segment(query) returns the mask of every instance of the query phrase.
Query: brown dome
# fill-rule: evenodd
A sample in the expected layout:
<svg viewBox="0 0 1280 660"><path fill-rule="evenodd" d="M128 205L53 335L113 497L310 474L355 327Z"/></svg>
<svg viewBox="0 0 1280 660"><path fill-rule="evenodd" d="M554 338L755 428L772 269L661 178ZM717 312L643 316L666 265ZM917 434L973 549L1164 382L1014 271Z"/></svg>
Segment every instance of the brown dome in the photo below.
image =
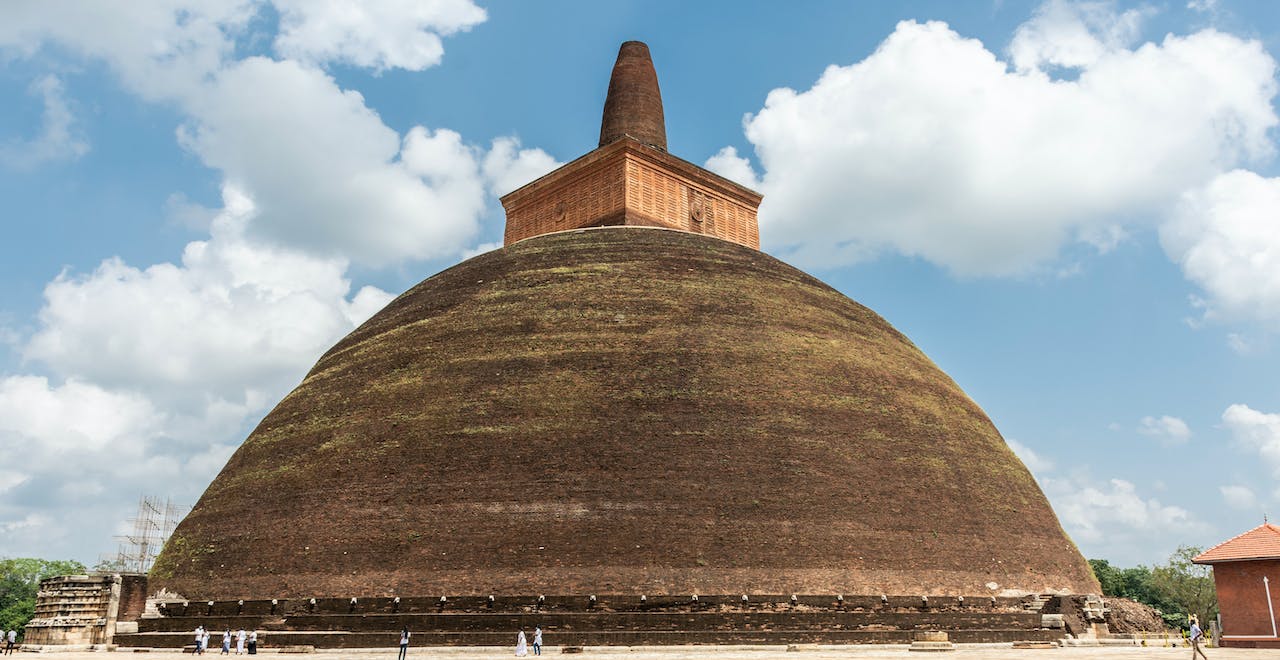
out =
<svg viewBox="0 0 1280 660"><path fill-rule="evenodd" d="M332 348L245 441L170 540L154 569L151 583L196 598L467 594L732 594L741 593L968 594L1059 589L1096 594L1098 586L1033 479L979 407L904 336L877 315L814 278L756 250L713 238L667 230L618 227L548 234L470 259L416 285Z"/></svg>

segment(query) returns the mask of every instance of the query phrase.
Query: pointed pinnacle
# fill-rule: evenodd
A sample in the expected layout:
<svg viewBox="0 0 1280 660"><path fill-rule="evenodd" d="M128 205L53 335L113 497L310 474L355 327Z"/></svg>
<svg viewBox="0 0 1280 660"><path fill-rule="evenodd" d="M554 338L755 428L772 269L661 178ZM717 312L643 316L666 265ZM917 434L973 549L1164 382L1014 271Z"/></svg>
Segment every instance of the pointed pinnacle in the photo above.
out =
<svg viewBox="0 0 1280 660"><path fill-rule="evenodd" d="M604 146L627 135L644 144L666 151L667 145L662 101L656 74L647 45L638 41L629 41L622 44L613 69L603 114L599 146Z"/></svg>

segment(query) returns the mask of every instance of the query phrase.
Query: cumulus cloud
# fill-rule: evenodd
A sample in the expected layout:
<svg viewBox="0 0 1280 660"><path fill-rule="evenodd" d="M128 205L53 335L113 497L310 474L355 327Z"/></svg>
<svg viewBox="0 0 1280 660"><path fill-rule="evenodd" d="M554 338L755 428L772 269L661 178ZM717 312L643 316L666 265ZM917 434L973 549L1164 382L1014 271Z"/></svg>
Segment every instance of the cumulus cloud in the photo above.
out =
<svg viewBox="0 0 1280 660"><path fill-rule="evenodd" d="M261 405L257 392L264 388L275 394L298 378L323 349L391 300L390 294L368 286L351 295L345 259L318 258L299 251L260 245L246 240L244 230L256 211L250 199L229 186L224 193L227 209L213 222L211 239L187 244L180 264L162 263L141 270L114 258L106 260L91 274L79 277L64 273L45 288L45 304L39 314L40 326L23 350L26 359L38 361L65 377L83 378L100 385L167 396L175 392L194 391L202 404L209 395L242 404ZM69 417L53 417L51 423L65 424Z"/></svg>
<svg viewBox="0 0 1280 660"><path fill-rule="evenodd" d="M1009 47L1012 62L1016 69L1024 72L1053 67L1080 68L1091 66L1110 53L1128 48L1138 38L1142 21L1148 9L1133 9L1117 14L1111 2L1068 2L1064 0L1052 0L1040 6L1033 17L1017 29Z"/></svg>
<svg viewBox="0 0 1280 660"><path fill-rule="evenodd" d="M0 22L0 50L31 57L50 44L82 57L105 61L127 87L150 101L170 101L183 97L203 84L205 76L217 70L227 58L233 56L235 36L242 34L261 8L261 3L250 0L187 0L156 2L101 3L90 0L54 3L37 0L16 0L5 3L5 20Z"/></svg>
<svg viewBox="0 0 1280 660"><path fill-rule="evenodd" d="M1158 417L1148 416L1141 418L1138 432L1144 435L1155 438L1168 445L1184 444L1189 440L1192 434L1191 430L1184 420L1177 417L1165 415Z"/></svg>
<svg viewBox="0 0 1280 660"><path fill-rule="evenodd" d="M13 376L0 381L0 429L41 440L41 449L54 453L64 453L75 450L103 450L114 446L129 445L139 436L154 433L160 422L160 415L146 398L134 393L108 391L96 386L72 379L59 387L51 388L46 378L33 376Z"/></svg>
<svg viewBox="0 0 1280 660"><path fill-rule="evenodd" d="M1105 249L1126 225L1150 221L1184 190L1238 164L1263 160L1274 153L1267 132L1278 123L1270 101L1276 92L1275 62L1259 43L1211 30L1130 47L1137 15L1106 13L1106 5L1051 4L1018 32L1011 63L939 22L902 22L871 56L855 64L830 66L809 90L774 89L760 110L744 119L744 130L764 171L758 178L765 197L760 213L763 242L773 251L808 265L835 266L870 258L887 251L923 258L962 275L994 275L1024 272L1053 258L1065 245L1087 243ZM745 159L726 149L708 161L709 168L746 182L757 176ZM1053 75L1068 66L1071 77Z"/></svg>
<svg viewBox="0 0 1280 660"><path fill-rule="evenodd" d="M1007 443L1010 448L1015 454L1032 473L1038 475L1052 470L1054 466L1053 462L1034 451L1029 447L1013 439L1009 439Z"/></svg>
<svg viewBox="0 0 1280 660"><path fill-rule="evenodd" d="M246 231L255 236L321 254L340 254L365 264L379 266L407 259L436 258L458 253L478 231L485 204L485 190L476 155L455 132L414 127L403 139L384 124L358 93L341 89L325 72L293 62L254 57L229 65L201 92L201 100L191 105L192 120L179 131L180 143L252 198L260 211Z"/></svg>
<svg viewBox="0 0 1280 660"><path fill-rule="evenodd" d="M726 146L706 161L705 166L709 169L739 184L752 189L758 189L762 186L760 180L748 161L743 157L739 155L735 147Z"/></svg>
<svg viewBox="0 0 1280 660"><path fill-rule="evenodd" d="M1218 488L1228 506L1236 509L1249 510L1256 508L1258 502L1256 497L1252 490L1244 486L1236 485L1225 485Z"/></svg>
<svg viewBox="0 0 1280 660"><path fill-rule="evenodd" d="M30 55L49 43L106 63L129 89L149 100L173 104L188 117L177 133L180 144L254 201L259 211L245 232L255 238L377 267L404 261L454 256L474 242L486 204L486 181L479 168L484 151L465 144L455 132L416 127L403 136L386 126L358 92L341 88L319 65L328 62L419 70L439 62L440 38L485 20L484 12L466 0L421 3L280 2L281 27L275 48L287 58L237 57L236 46L249 37L250 23L263 10L263 2L191 2L176 3L128 3L119 7L87 3L82 14L43 3L18 3L0 30L0 48ZM183 218L203 215L185 204ZM414 150L441 159L429 164Z"/></svg>
<svg viewBox="0 0 1280 660"><path fill-rule="evenodd" d="M1152 548L1154 544L1162 543L1171 549L1188 534L1207 531L1207 526L1186 509L1161 503L1158 499L1143 497L1133 483L1122 479L1111 479L1101 484L1084 477L1042 478L1042 483L1064 527L1077 543L1082 545L1087 556L1102 556L1121 563L1151 562L1161 557L1135 555L1135 548Z"/></svg>
<svg viewBox="0 0 1280 660"><path fill-rule="evenodd" d="M1158 544L1173 548L1189 533L1208 531L1208 527L1187 510L1140 494L1136 485L1128 480L1114 478L1100 484L1085 473L1057 474L1054 463L1016 440L1007 440L1009 447L1035 475L1068 534L1080 545L1087 557L1102 557L1129 564L1155 561L1163 557L1136 554L1139 547L1150 550Z"/></svg>
<svg viewBox="0 0 1280 660"><path fill-rule="evenodd" d="M0 378L0 455L22 459L7 463L0 484L0 554L75 557L88 562L84 545L103 547L140 492L165 492L192 502L215 472L202 457L214 455L224 463L235 446L226 439L232 430L214 415L189 416L161 409L147 397L137 393L107 389L74 378L57 385L42 377L20 375Z"/></svg>
<svg viewBox="0 0 1280 660"><path fill-rule="evenodd" d="M47 286L39 326L23 347L24 357L60 376L60 383L44 376L12 375L0 378L0 455L22 456L19 481L0 475L7 496L0 506L0 525L18 525L31 510L59 510L61 522L78 532L65 540L73 544L84 534L109 539L112 526L141 492L162 492L192 503L239 443L248 423L297 383L323 350L386 304L392 295L370 286L352 292L345 261L253 242L244 233L257 211L249 197L229 186L224 191L224 209L212 222L210 239L188 243L179 263L160 263L140 270L112 257L85 276L62 275ZM25 552L49 540L21 534L0 539L0 554Z"/></svg>
<svg viewBox="0 0 1280 660"><path fill-rule="evenodd" d="M272 45L278 58L242 55L260 41L265 1L183 0L164 2L57 4L21 0L7 4L0 28L0 57L75 57L104 63L128 92L176 109L184 118L176 133L181 146L222 176L223 201L219 208L202 208L175 192L167 206L170 217L210 235L187 245L178 261L139 267L111 257L89 274L65 272L46 287L37 325L29 336L6 338L38 374L0 375L0 456L22 456L21 470L0 472L0 529L24 531L0 536L0 555L68 550L84 560L83 548L101 545L141 492L160 492L192 503L242 439L249 425L301 378L322 351L388 302L391 294L369 286L354 291L347 274L352 263L380 266L404 260L456 256L474 244L491 188L556 163L544 153L500 138L489 151L469 144L455 131L416 126L402 134L386 126L358 92L342 88L322 67L328 63L419 70L440 62L441 38L485 20L484 12L466 0L431 2L278 2L281 30ZM58 79L47 77L41 89L50 139L74 135Z"/></svg>
<svg viewBox="0 0 1280 660"><path fill-rule="evenodd" d="M1180 265L1186 277L1202 289L1206 295L1199 302L1208 319L1249 319L1261 321L1273 328L1280 328L1280 178L1266 178L1246 170L1235 170L1215 177L1207 184L1185 193L1174 217L1160 229L1161 242L1170 258Z"/></svg>
<svg viewBox="0 0 1280 660"><path fill-rule="evenodd" d="M494 194L498 196L502 196L556 169L562 164L540 149L523 149L518 139L509 137L495 139L484 158L482 169Z"/></svg>
<svg viewBox="0 0 1280 660"><path fill-rule="evenodd" d="M75 119L68 105L62 80L53 75L44 75L33 82L29 89L30 94L40 97L43 107L40 134L27 139L9 141L0 145L0 164L15 170L29 170L50 162L76 159L88 152L89 146L87 141L75 126Z"/></svg>
<svg viewBox="0 0 1280 660"><path fill-rule="evenodd" d="M356 3L339 0L272 0L280 13L280 30L275 40L275 50L287 58L320 63L337 62L375 69L400 68L417 71L439 64L444 52L441 37L468 29L486 19L486 12L468 0L439 0L432 2L417 0L366 0Z"/></svg>
<svg viewBox="0 0 1280 660"><path fill-rule="evenodd" d="M1254 409L1244 404L1233 404L1226 409L1222 416L1223 426L1230 431L1238 444L1256 453L1278 478L1280 478L1280 414L1266 413Z"/></svg>

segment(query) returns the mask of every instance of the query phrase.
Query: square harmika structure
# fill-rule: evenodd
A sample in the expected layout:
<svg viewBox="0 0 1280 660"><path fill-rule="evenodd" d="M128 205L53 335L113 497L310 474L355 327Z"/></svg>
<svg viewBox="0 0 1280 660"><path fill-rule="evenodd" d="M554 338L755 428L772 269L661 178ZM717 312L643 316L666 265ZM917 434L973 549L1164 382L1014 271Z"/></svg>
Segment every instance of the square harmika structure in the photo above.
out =
<svg viewBox="0 0 1280 660"><path fill-rule="evenodd" d="M507 216L504 245L542 234L598 226L655 226L709 235L759 250L757 211L763 197L758 193L667 153L661 97L648 48L641 42L624 43L613 71L605 105L599 148L500 198Z"/></svg>

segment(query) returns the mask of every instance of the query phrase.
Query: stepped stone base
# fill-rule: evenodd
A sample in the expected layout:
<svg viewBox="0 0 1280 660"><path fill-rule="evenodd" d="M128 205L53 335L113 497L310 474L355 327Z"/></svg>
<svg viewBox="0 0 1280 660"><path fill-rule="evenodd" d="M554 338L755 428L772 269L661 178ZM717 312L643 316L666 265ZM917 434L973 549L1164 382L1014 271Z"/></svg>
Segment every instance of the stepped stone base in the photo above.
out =
<svg viewBox="0 0 1280 660"><path fill-rule="evenodd" d="M397 647L401 628L413 631L412 646L512 646L517 630L541 626L547 645L560 647L607 646L856 644L918 644L917 650L943 650L955 643L1055 642L1063 631L1044 628L1038 605L1025 599L884 597L756 596L744 604L740 596L660 597L649 598L601 596L594 600L585 597L497 598L490 602L487 597L376 599L325 599L294 601L229 601L209 603L168 603L157 610L161 616L140 619L136 633L118 633L114 641L123 648L180 648L190 643L193 630L200 625L211 631L216 646L223 630L257 630L260 650L310 646L319 649L388 648Z"/></svg>
<svg viewBox="0 0 1280 660"><path fill-rule="evenodd" d="M948 633L940 631L921 631L914 633L914 640L908 650L910 651L929 652L950 651L954 650L954 646L949 640Z"/></svg>

